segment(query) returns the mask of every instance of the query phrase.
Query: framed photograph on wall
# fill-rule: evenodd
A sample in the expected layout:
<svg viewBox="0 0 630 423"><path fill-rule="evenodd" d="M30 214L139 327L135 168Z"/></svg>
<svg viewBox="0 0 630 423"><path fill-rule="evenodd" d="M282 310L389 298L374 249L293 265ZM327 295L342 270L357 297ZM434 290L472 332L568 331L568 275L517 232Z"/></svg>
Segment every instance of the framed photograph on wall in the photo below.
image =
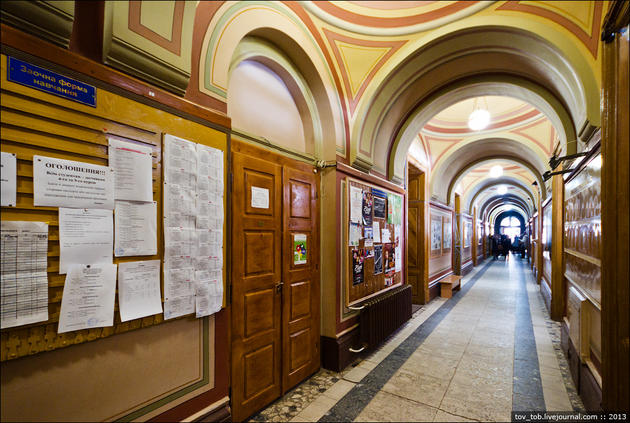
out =
<svg viewBox="0 0 630 423"><path fill-rule="evenodd" d="M442 235L442 220L440 216L431 216L431 245L430 243L431 248L431 252L439 253L441 251Z"/></svg>
<svg viewBox="0 0 630 423"><path fill-rule="evenodd" d="M464 248L468 248L471 246L472 230L472 223L470 222L465 222L464 227L464 237L463 235L464 241Z"/></svg>
<svg viewBox="0 0 630 423"><path fill-rule="evenodd" d="M443 216L443 250L450 250L452 247L452 220L450 216Z"/></svg>

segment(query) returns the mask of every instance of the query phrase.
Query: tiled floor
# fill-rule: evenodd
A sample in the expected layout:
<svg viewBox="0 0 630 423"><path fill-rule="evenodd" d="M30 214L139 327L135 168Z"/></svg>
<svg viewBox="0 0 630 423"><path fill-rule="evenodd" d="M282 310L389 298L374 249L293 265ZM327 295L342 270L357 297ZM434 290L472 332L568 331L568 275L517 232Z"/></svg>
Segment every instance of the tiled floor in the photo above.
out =
<svg viewBox="0 0 630 423"><path fill-rule="evenodd" d="M565 360L559 348L558 325L547 318L548 314L528 266L513 255L509 260L484 263L463 279L461 291L449 300L438 298L416 311L411 320L392 336L380 349L361 359L340 374L322 370L261 412L252 417L253 421L510 421L512 410L584 411L572 383Z"/></svg>

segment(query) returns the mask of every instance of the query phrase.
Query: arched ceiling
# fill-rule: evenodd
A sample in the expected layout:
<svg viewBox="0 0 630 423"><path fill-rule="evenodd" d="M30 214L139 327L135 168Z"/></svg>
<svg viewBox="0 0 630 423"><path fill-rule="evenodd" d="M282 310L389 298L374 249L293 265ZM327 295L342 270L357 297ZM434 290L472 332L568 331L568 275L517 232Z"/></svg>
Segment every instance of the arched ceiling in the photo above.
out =
<svg viewBox="0 0 630 423"><path fill-rule="evenodd" d="M537 181L541 199L547 196L541 178L557 140L565 153L574 153L585 147L579 142L600 124L601 55L599 32L609 2L572 2L456 1L426 2L345 1L329 2L261 1L186 2L186 10L196 7L194 13L182 13L180 2L133 2L133 7L118 2L105 2L117 24L116 37L134 49L156 59L150 63L143 59L133 64L145 75L160 75L168 66L155 70L155 63L171 64L180 86L187 80L186 99L229 115L226 104L231 71L241 59L256 60L281 76L294 98L315 143L314 159L340 162L402 185L409 153L429 174L431 197L448 204L457 186L469 208L493 193L484 175L491 160L504 160L506 182L513 182L514 195L539 197L531 182ZM474 99L482 96L492 115L491 125L483 131L470 131L466 124ZM149 22L141 16L159 16L164 18Z"/></svg>
<svg viewBox="0 0 630 423"><path fill-rule="evenodd" d="M528 189L518 189L522 194L524 200L531 202L536 199L529 191L534 180L544 187L541 175L547 168L545 162L558 142L556 130L550 120L539 110L523 100L504 96L484 96L464 100L454 104L437 113L420 131L418 138L431 169L430 185L432 197L451 203L455 191L463 198L465 207L472 209L473 197L478 196L479 187L484 186L493 180L489 170L494 166L500 166L508 184L511 179ZM471 130L468 126L468 117L475 107L482 107L490 112L490 123L485 129L478 131ZM514 148L509 148L511 142Z"/></svg>

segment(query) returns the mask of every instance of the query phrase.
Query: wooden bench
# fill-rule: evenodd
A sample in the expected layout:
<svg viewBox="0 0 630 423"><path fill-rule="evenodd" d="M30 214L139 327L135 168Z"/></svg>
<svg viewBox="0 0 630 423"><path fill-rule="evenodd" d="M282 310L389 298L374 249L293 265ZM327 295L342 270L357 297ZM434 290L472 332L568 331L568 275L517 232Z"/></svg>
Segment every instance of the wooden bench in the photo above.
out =
<svg viewBox="0 0 630 423"><path fill-rule="evenodd" d="M449 275L440 280L439 279L440 287L440 296L444 298L451 298L454 291L461 289L461 276L455 275Z"/></svg>

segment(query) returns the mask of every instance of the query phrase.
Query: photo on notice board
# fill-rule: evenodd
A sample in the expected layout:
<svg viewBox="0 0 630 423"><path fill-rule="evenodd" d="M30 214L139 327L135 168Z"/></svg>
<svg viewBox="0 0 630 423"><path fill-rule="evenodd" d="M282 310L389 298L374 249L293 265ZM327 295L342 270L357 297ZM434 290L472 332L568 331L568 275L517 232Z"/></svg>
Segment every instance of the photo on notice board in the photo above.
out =
<svg viewBox="0 0 630 423"><path fill-rule="evenodd" d="M432 216L431 219L431 251L438 251L441 249L442 235L442 223L440 217Z"/></svg>
<svg viewBox="0 0 630 423"><path fill-rule="evenodd" d="M366 226L372 226L372 215L373 199L371 191L363 191L362 207L362 211L363 225Z"/></svg>
<svg viewBox="0 0 630 423"><path fill-rule="evenodd" d="M452 229L451 218L449 217L443 217L444 221L443 228L444 226L443 245L443 249L450 249L452 246Z"/></svg>
<svg viewBox="0 0 630 423"><path fill-rule="evenodd" d="M386 207L386 194L373 188L372 190L373 200L374 218L378 218L382 219L386 217L387 210Z"/></svg>
<svg viewBox="0 0 630 423"><path fill-rule="evenodd" d="M363 283L364 279L364 264L363 249L352 249L353 277L353 285L357 285Z"/></svg>
<svg viewBox="0 0 630 423"><path fill-rule="evenodd" d="M384 245L383 257L384 265L385 269L383 270L388 274L393 274L395 271L395 251L394 244L390 243Z"/></svg>
<svg viewBox="0 0 630 423"><path fill-rule="evenodd" d="M382 245L375 245L374 248L374 275L382 274L383 270L383 263L382 259L383 247Z"/></svg>

